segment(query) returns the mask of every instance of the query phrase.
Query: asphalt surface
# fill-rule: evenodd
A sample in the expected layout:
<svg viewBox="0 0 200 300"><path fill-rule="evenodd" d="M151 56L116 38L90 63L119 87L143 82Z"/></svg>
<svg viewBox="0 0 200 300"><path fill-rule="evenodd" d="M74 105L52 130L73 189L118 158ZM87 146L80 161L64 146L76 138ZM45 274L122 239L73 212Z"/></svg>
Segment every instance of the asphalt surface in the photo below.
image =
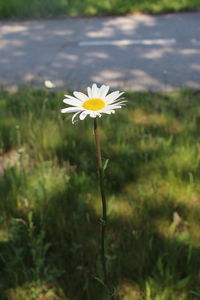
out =
<svg viewBox="0 0 200 300"><path fill-rule="evenodd" d="M170 90L182 87L200 89L200 12L192 13L173 14L154 16L140 15L120 17L86 18L16 22L0 22L0 86L6 87L16 85L28 84L41 87L45 80L50 80L56 84L57 88L72 89L80 90L94 82L109 85L113 88L136 90Z"/></svg>

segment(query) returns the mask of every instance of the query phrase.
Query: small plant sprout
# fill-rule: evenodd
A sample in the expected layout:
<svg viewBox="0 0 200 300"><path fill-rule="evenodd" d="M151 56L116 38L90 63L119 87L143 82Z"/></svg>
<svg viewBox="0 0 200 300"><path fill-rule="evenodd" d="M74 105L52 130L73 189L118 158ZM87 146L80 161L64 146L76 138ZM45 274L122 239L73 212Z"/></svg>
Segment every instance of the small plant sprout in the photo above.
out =
<svg viewBox="0 0 200 300"><path fill-rule="evenodd" d="M101 260L103 275L104 284L107 285L108 284L106 263L105 252L105 237L107 217L107 208L105 192L104 183L104 178L102 160L101 150L98 130L97 121L97 117L101 117L102 114L111 114L115 113L115 110L121 108L125 105L126 101L121 98L123 92L115 91L109 94L108 95L109 87L110 86L102 85L99 89L95 83L92 86L87 88L87 95L83 93L74 91L73 94L75 96L65 95L63 102L71 106L61 110L62 113L75 113L72 118L73 125L77 118L75 118L79 115L80 120L84 120L88 116L94 119L94 131L96 147L97 154L98 160L99 182L101 194L102 204L101 232Z"/></svg>

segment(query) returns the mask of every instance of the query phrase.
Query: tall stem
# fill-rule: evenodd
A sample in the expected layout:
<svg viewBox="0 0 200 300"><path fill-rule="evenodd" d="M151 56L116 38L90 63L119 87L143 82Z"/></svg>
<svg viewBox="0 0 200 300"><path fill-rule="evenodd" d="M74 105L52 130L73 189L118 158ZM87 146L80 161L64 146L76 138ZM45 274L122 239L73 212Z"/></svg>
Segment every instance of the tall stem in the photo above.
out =
<svg viewBox="0 0 200 300"><path fill-rule="evenodd" d="M101 228L101 260L103 272L104 279L104 283L107 284L107 271L106 267L105 248L105 239L106 227L107 215L106 196L105 198L104 181L103 172L102 159L101 150L99 136L97 123L97 119L95 117L94 122L94 130L95 140L97 152L98 162L99 178L99 182L101 194L102 204L102 209Z"/></svg>

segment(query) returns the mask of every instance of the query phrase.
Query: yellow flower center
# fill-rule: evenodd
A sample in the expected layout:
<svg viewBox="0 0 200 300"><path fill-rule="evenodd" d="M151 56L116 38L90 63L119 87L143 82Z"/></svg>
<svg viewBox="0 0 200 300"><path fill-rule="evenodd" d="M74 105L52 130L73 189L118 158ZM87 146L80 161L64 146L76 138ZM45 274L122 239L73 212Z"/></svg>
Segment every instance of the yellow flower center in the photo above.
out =
<svg viewBox="0 0 200 300"><path fill-rule="evenodd" d="M83 107L88 110L93 110L95 111L100 110L106 106L105 102L102 99L98 98L94 98L87 100L83 103Z"/></svg>

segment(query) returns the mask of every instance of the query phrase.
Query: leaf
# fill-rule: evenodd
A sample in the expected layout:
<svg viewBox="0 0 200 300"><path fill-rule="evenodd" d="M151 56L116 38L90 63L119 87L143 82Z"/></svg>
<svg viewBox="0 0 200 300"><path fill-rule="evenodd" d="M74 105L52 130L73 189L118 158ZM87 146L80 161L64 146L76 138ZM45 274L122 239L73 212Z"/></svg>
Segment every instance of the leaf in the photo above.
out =
<svg viewBox="0 0 200 300"><path fill-rule="evenodd" d="M109 159L106 159L103 165L103 171L105 171L108 165Z"/></svg>
<svg viewBox="0 0 200 300"><path fill-rule="evenodd" d="M176 286L178 289L182 289L186 287L186 286L189 282L190 280L190 276L187 277L179 281Z"/></svg>
<svg viewBox="0 0 200 300"><path fill-rule="evenodd" d="M94 277L95 281L96 280L103 286L107 289L108 288L105 284L102 279L98 277Z"/></svg>

